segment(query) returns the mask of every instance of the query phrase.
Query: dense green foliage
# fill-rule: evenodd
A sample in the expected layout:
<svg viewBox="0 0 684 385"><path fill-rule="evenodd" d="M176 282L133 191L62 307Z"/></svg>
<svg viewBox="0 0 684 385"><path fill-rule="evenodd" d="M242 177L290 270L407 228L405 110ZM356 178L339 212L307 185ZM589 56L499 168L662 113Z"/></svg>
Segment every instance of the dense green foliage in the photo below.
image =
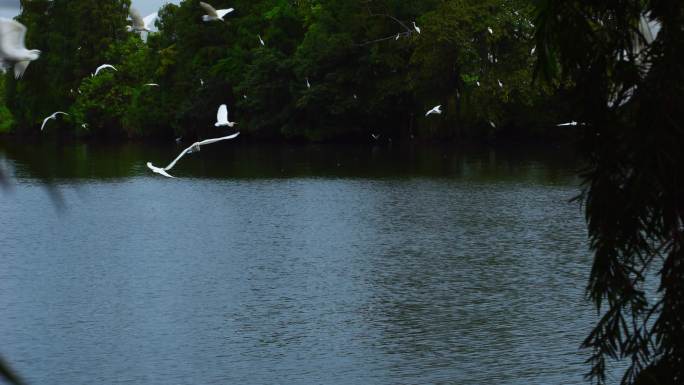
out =
<svg viewBox="0 0 684 385"><path fill-rule="evenodd" d="M5 86L5 80L3 76L0 76L0 134L9 132L13 124L13 117L10 111L6 105L4 96Z"/></svg>
<svg viewBox="0 0 684 385"><path fill-rule="evenodd" d="M237 10L225 17L227 22L201 22L203 11L196 0L183 0L179 6L169 4L160 11L159 32L150 34L144 43L138 33L126 32L128 0L32 0L23 2L21 20L29 29L27 46L44 50L41 58L32 64L24 79L7 83L18 132L35 132L44 117L57 110L68 110L72 115L50 126L77 135L118 136L201 136L212 129L217 106L226 102L242 133L259 138L298 138L317 140L364 137L374 132L388 138L492 137L506 128L531 130L557 122L551 91L532 84L533 12L530 0L427 0L419 2L403 0L325 0L298 2L283 0L217 0L212 3L218 8L233 7ZM102 63L114 64L120 71L106 71L93 79L88 75ZM438 103L443 105L444 114L425 118L424 113ZM142 86L150 81L162 85L158 88ZM421 34L414 32L412 21L422 28Z"/></svg>
<svg viewBox="0 0 684 385"><path fill-rule="evenodd" d="M684 54L684 3L680 0L620 1L598 2L583 0L548 0L541 2L538 36L542 71L552 77L571 79L576 85L569 99L577 120L588 123L582 131L581 147L589 163L583 175L586 185L583 197L591 242L595 255L588 293L603 315L584 345L593 350L591 377L601 384L606 383L607 359L627 359L631 363L622 380L622 384L682 384L684 380L684 208L683 204L684 190L684 118L681 111L684 94L684 67L680 64ZM639 32L645 15L661 24L662 29L653 43L648 45L647 34ZM658 276L657 293L647 283L649 276Z"/></svg>

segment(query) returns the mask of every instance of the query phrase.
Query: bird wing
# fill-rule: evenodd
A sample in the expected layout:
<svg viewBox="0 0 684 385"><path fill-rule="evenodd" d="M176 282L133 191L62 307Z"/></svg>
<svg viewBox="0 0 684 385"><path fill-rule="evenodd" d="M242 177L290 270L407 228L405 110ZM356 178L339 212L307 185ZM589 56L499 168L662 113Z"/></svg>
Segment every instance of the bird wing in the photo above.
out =
<svg viewBox="0 0 684 385"><path fill-rule="evenodd" d="M17 56L17 52L25 49L25 37L27 29L24 25L16 21L3 18L0 21L0 56L12 58L12 57Z"/></svg>
<svg viewBox="0 0 684 385"><path fill-rule="evenodd" d="M207 3L203 2L200 1L199 4L207 13L210 16L218 17L217 12L212 6Z"/></svg>
<svg viewBox="0 0 684 385"><path fill-rule="evenodd" d="M30 61L19 61L21 62L17 62L14 66L14 69L15 79L20 79L24 76L23 75L30 63Z"/></svg>
<svg viewBox="0 0 684 385"><path fill-rule="evenodd" d="M228 110L226 105L222 104L219 108L217 114L217 123L227 123L228 121Z"/></svg>
<svg viewBox="0 0 684 385"><path fill-rule="evenodd" d="M236 138L239 134L239 132L236 133L231 135L230 135L222 137L209 139L196 143L196 144L200 146L215 143L220 141L232 139Z"/></svg>
<svg viewBox="0 0 684 385"><path fill-rule="evenodd" d="M106 68L110 68L116 71L119 71L113 66L108 64L104 64L100 66L96 69L95 75L99 75L97 74L102 70Z"/></svg>
<svg viewBox="0 0 684 385"><path fill-rule="evenodd" d="M232 8L228 8L230 9L225 9L217 10L216 12L218 16L218 17L222 18L227 14L232 12L235 10Z"/></svg>
<svg viewBox="0 0 684 385"><path fill-rule="evenodd" d="M199 145L199 142L196 142L191 145L185 149L170 163L165 167L161 170L165 170L165 171L169 170L174 167L177 162L191 150L194 146Z"/></svg>
<svg viewBox="0 0 684 385"><path fill-rule="evenodd" d="M131 7L129 9L129 15L133 23L134 27L141 29L145 27L145 22L144 22L142 17L139 12L135 8Z"/></svg>
<svg viewBox="0 0 684 385"><path fill-rule="evenodd" d="M51 116L48 117L44 119L42 124L41 127L41 132L44 128L44 127L49 120L54 118L55 117L51 115Z"/></svg>
<svg viewBox="0 0 684 385"><path fill-rule="evenodd" d="M175 178L175 177L167 173L165 169L162 169L155 166L150 162L147 162L147 167L154 172L169 178Z"/></svg>
<svg viewBox="0 0 684 385"><path fill-rule="evenodd" d="M145 28L149 28L152 27L158 17L158 13L156 12L154 13L153 13L144 17L143 20Z"/></svg>

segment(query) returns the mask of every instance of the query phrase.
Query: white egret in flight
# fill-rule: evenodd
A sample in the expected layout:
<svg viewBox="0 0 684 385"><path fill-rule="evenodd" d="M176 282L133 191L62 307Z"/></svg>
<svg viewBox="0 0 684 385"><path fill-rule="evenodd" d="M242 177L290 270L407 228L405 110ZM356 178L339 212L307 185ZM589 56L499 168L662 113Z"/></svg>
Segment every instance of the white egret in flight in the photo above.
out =
<svg viewBox="0 0 684 385"><path fill-rule="evenodd" d="M199 5L208 13L202 17L202 20L206 22L219 20L224 21L223 17L234 10L233 8L223 9L217 10L209 4L204 2L199 2Z"/></svg>
<svg viewBox="0 0 684 385"><path fill-rule="evenodd" d="M44 119L41 126L41 131L43 130L46 124L49 120L55 120L59 114L66 115L70 115L67 113L59 111L56 112L49 116Z"/></svg>
<svg viewBox="0 0 684 385"><path fill-rule="evenodd" d="M489 123L492 128L496 128L496 126L493 121L489 121Z"/></svg>
<svg viewBox="0 0 684 385"><path fill-rule="evenodd" d="M195 152L199 150L201 146L210 144L225 140L233 139L239 135L239 132L234 134L227 136L217 138L209 139L202 141L193 143L193 144L181 152L170 164L163 168L158 167L154 166L151 162L147 162L147 167L154 172L169 178L176 178L166 172L174 167L177 162L184 156L189 153Z"/></svg>
<svg viewBox="0 0 684 385"><path fill-rule="evenodd" d="M41 53L39 50L28 50L25 46L25 37L27 29L24 25L16 21L4 18L0 18L0 68L5 68L5 65L9 66L14 65L14 74L16 79L20 79L23 75L31 61L38 59Z"/></svg>
<svg viewBox="0 0 684 385"><path fill-rule="evenodd" d="M426 117L432 114L440 114L442 113L441 106L442 105L438 105L434 107L425 114Z"/></svg>
<svg viewBox="0 0 684 385"><path fill-rule="evenodd" d="M586 125L584 124L586 123L579 123L575 121L573 121L569 122L560 124L557 124L557 127L570 126Z"/></svg>
<svg viewBox="0 0 684 385"><path fill-rule="evenodd" d="M412 23L415 30L419 35L421 32L421 30L416 24L414 20Z"/></svg>
<svg viewBox="0 0 684 385"><path fill-rule="evenodd" d="M151 29L152 25L158 17L158 13L153 13L148 15L143 18L137 10L131 6L129 9L129 15L132 21L132 25L127 27L127 31L129 32L133 31L138 32L151 32L150 27Z"/></svg>
<svg viewBox="0 0 684 385"><path fill-rule="evenodd" d="M95 73L90 76L92 77L97 76L99 73L101 71L108 68L111 69L115 70L113 71L118 71L115 67L109 64L103 64L96 69Z"/></svg>
<svg viewBox="0 0 684 385"><path fill-rule="evenodd" d="M155 87L159 87L159 84L155 83L148 83L143 85L144 86Z"/></svg>
<svg viewBox="0 0 684 385"><path fill-rule="evenodd" d="M374 140L378 140L380 138L380 134L371 134L371 136Z"/></svg>
<svg viewBox="0 0 684 385"><path fill-rule="evenodd" d="M237 123L235 122L230 122L228 119L228 110L226 104L221 104L217 112L217 121L215 124L216 127L225 126L232 127Z"/></svg>
<svg viewBox="0 0 684 385"><path fill-rule="evenodd" d="M259 41L262 46L265 46L265 43L260 35L261 34L256 35L258 36Z"/></svg>

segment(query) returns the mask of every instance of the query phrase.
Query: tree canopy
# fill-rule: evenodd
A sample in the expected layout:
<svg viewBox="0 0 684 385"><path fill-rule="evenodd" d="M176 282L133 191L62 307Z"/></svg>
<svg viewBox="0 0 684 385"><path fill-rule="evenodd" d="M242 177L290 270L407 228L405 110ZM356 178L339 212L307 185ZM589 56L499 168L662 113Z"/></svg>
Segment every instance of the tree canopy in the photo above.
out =
<svg viewBox="0 0 684 385"><path fill-rule="evenodd" d="M144 42L138 33L126 31L129 1L25 0L19 20L29 28L27 46L44 51L20 82L8 77L6 90L17 133L35 132L44 117L57 110L67 110L72 114L59 124L59 132L82 136L170 137L174 135L202 136L210 128L218 104L227 103L243 134L257 138L321 140L368 137L371 132L390 138L493 137L506 128L528 130L551 125L558 117L557 110L548 108L555 90L532 85L534 10L529 0L494 0L406 1L323 0L295 2L284 0L253 0L213 1L216 8L234 7L236 11L226 16L226 22L202 22L203 11L196 0L186 0L177 5L167 5L159 12L158 31L147 35ZM118 68L91 78L90 74L102 63L112 64ZM438 103L443 105L444 114L424 119L424 113ZM144 87L149 81L160 84L159 88ZM414 21L421 31L414 30Z"/></svg>

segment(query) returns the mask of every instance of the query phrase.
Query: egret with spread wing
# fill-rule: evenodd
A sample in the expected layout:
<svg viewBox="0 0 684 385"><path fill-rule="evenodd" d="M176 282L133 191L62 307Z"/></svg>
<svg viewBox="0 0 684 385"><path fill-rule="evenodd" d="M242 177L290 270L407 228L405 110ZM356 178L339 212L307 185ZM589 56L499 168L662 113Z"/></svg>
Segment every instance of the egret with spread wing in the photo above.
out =
<svg viewBox="0 0 684 385"><path fill-rule="evenodd" d="M38 50L28 50L25 46L25 37L27 29L24 25L16 21L4 18L0 18L0 67L4 68L5 64L9 66L14 65L14 73L16 79L20 79L23 75L31 61L38 59L41 52Z"/></svg>
<svg viewBox="0 0 684 385"><path fill-rule="evenodd" d="M151 32L150 28L151 28L153 23L155 22L158 17L158 13L153 13L143 18L135 8L131 7L129 9L129 15L132 21L132 25L127 27L127 31L144 32Z"/></svg>
<svg viewBox="0 0 684 385"><path fill-rule="evenodd" d="M440 114L442 113L441 106L442 105L438 105L434 107L425 114L426 117L432 114Z"/></svg>
<svg viewBox="0 0 684 385"><path fill-rule="evenodd" d="M218 20L225 21L224 18L225 15L235 10L232 8L216 10L213 6L205 2L199 2L199 5L208 13L201 18L206 22Z"/></svg>
<svg viewBox="0 0 684 385"><path fill-rule="evenodd" d="M170 164L163 168L158 167L154 166L151 162L147 162L147 167L154 172L169 178L175 178L171 175L166 172L173 168L180 159L187 154L194 152L199 151L201 146L210 144L225 140L234 139L239 135L239 132L234 134L222 137L204 140L205 141L196 142L181 152Z"/></svg>
<svg viewBox="0 0 684 385"><path fill-rule="evenodd" d="M49 116L44 119L41 126L41 131L43 130L46 124L49 120L55 120L59 114L66 115L70 115L67 113L59 111L56 112Z"/></svg>
<svg viewBox="0 0 684 385"><path fill-rule="evenodd" d="M118 71L115 67L109 64L103 64L96 69L95 73L90 76L92 77L96 76L100 73L99 72L105 69L113 69L114 71Z"/></svg>

